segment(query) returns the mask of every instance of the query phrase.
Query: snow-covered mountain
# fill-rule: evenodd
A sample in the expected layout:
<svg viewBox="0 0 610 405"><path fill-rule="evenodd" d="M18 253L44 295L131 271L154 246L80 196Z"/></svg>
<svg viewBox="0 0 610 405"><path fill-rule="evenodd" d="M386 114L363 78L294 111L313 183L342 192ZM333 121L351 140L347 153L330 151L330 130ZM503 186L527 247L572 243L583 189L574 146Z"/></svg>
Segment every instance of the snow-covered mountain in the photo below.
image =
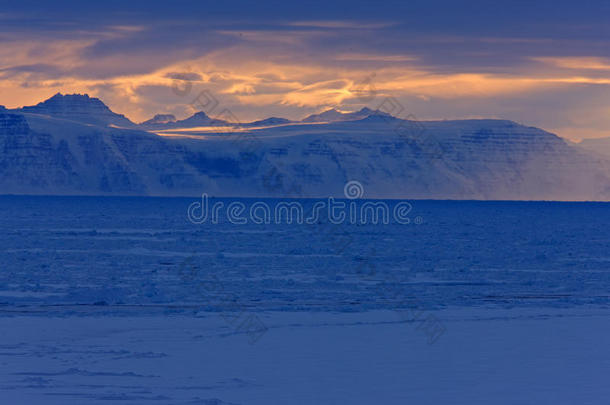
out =
<svg viewBox="0 0 610 405"><path fill-rule="evenodd" d="M231 124L224 120L212 118L208 116L205 112L200 111L183 120L178 120L172 115L157 115L153 118L140 124L139 128L146 130L163 130L181 128L191 128L213 126L230 126Z"/></svg>
<svg viewBox="0 0 610 405"><path fill-rule="evenodd" d="M386 115L369 113L365 119L322 123L285 123L281 125L243 127L233 130L220 126L216 132L193 130L167 131L161 136L138 129L115 128L104 122L98 125L92 123L105 108L94 109L89 117L82 108L76 114L67 109L58 114L25 108L18 111L0 111L0 191L4 194L172 195L199 196L203 193L219 196L257 196L310 197L343 196L343 187L347 181L356 180L363 184L367 198L502 199L609 200L610 196L610 167L609 160L542 130L502 120L477 120L417 122L397 119ZM211 120L205 115L196 115L191 122Z"/></svg>
<svg viewBox="0 0 610 405"><path fill-rule="evenodd" d="M293 123L293 121L283 118L273 117L272 117L248 123L244 123L240 124L240 126L245 127L253 127L268 126L283 125L291 123Z"/></svg>
<svg viewBox="0 0 610 405"><path fill-rule="evenodd" d="M330 109L323 112L319 114L314 114L307 117L302 120L302 122L310 123L315 122L329 122L352 121L364 119L373 115L390 116L386 113L382 112L378 110L372 110L366 107L358 111L354 112L341 112L334 109Z"/></svg>
<svg viewBox="0 0 610 405"><path fill-rule="evenodd" d="M153 118L148 120L141 123L139 124L142 126L152 125L163 124L173 123L177 121L176 117L172 114L158 114L153 117Z"/></svg>
<svg viewBox="0 0 610 405"><path fill-rule="evenodd" d="M174 115L168 114L159 114L150 119L139 124L139 128L146 130L158 131L165 130L183 128L192 128L214 126L221 126L225 127L229 126L240 127L254 127L282 125L294 122L284 118L272 117L248 123L236 123L230 122L220 119L209 117L205 112L201 111L183 120L177 120Z"/></svg>
<svg viewBox="0 0 610 405"><path fill-rule="evenodd" d="M151 130L156 131L183 128L191 128L213 126L256 127L283 125L296 122L284 118L272 117L247 123L242 123L230 122L222 119L209 117L205 112L201 111L185 119L181 120L177 120L175 116L170 114L157 114L153 118L139 124L139 128L146 130ZM375 111L368 108L364 108L355 112L341 112L334 109L330 109L319 114L315 114L308 116L301 121L303 123L324 123L361 120L373 116L382 116L389 117L389 115L377 110Z"/></svg>
<svg viewBox="0 0 610 405"><path fill-rule="evenodd" d="M115 113L108 108L100 99L78 94L66 95L59 93L49 99L34 106L27 106L20 109L12 110L15 112L27 113L44 115L49 117L65 119L98 126L113 126L125 128L133 128L137 126L123 115Z"/></svg>

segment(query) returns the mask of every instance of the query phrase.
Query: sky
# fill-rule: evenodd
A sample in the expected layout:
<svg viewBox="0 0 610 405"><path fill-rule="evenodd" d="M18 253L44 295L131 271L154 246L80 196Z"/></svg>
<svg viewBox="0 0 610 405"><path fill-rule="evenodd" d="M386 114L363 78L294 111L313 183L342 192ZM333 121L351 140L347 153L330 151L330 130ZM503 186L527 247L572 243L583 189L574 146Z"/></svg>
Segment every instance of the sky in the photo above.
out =
<svg viewBox="0 0 610 405"><path fill-rule="evenodd" d="M0 1L0 104L10 108L35 104L57 93L87 93L100 98L112 109L139 123L158 113L171 113L181 119L200 109L193 101L203 90L218 102L217 112L230 111L240 122L275 116L296 119L331 108L348 111L367 107L375 109L391 96L402 106L401 116L420 119L501 118L539 127L574 140L610 136L610 2L606 1L391 1L172 1L92 2L70 1Z"/></svg>

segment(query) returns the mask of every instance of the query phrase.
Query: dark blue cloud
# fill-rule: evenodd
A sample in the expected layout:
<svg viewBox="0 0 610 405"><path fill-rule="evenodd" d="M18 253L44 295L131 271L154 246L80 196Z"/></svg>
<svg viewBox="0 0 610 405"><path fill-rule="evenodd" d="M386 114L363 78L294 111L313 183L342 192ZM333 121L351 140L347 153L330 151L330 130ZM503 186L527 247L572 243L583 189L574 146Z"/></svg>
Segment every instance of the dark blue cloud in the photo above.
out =
<svg viewBox="0 0 610 405"><path fill-rule="evenodd" d="M609 1L481 1L362 1L233 1L108 1L102 2L62 1L47 2L26 0L6 7L1 16L0 35L18 35L37 38L99 38L97 42L85 51L83 57L101 57L133 53L150 58L151 52L158 52L156 60L151 60L151 68L158 67L174 57L194 56L238 43L239 36L222 35L224 31L272 31L289 35L296 32L325 32L329 35L305 37L303 41L319 56L345 51L419 55L425 64L439 68L457 69L475 66L493 70L521 63L534 56L610 56L610 26L607 22L610 6ZM116 37L104 38L102 34L116 26L137 26L143 29ZM307 21L317 22L352 21L350 26L321 26ZM371 29L373 23L380 25Z"/></svg>
<svg viewBox="0 0 610 405"><path fill-rule="evenodd" d="M110 21L124 23L139 21L155 22L176 20L185 21L199 21L207 23L220 21L267 22L282 20L301 20L314 19L337 20L397 20L403 22L416 31L470 34L515 33L520 30L526 35L549 33L554 36L579 34L584 35L602 30L608 33L607 20L610 4L606 1L559 1L541 0L533 2L520 0L504 1L471 0L465 1L412 0L372 2L368 0L304 1L297 2L277 1L249 1L245 0L223 1L121 1L89 2L60 0L51 2L23 0L3 7L6 13L52 23L74 23L105 24Z"/></svg>

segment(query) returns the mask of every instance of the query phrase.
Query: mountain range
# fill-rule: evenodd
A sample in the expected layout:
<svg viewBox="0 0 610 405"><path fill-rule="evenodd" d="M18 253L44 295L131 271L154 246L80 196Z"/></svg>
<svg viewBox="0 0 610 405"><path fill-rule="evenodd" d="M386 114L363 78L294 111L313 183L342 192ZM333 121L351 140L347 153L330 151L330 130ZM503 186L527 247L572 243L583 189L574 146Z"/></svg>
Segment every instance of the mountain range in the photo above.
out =
<svg viewBox="0 0 610 405"><path fill-rule="evenodd" d="M200 112L180 121L170 114L160 114L140 124L110 110L101 100L84 95L56 95L38 105L14 109L0 108L0 194L109 195L199 196L203 193L216 196L305 197L343 196L343 185L352 179L361 182L368 198L547 200L610 200L610 146L606 155L598 144L610 145L609 141L575 144L543 130L503 120L412 121L399 119L388 114L366 108L353 112L330 110L295 121L275 117L248 123L231 123Z"/></svg>

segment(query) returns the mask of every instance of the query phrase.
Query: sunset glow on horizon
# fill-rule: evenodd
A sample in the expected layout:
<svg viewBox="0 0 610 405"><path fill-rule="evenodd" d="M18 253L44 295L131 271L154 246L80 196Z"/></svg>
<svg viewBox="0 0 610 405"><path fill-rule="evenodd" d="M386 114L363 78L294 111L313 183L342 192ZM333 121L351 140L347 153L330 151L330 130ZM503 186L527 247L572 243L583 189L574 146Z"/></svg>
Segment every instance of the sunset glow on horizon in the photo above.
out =
<svg viewBox="0 0 610 405"><path fill-rule="evenodd" d="M245 1L236 13L217 3L199 7L174 5L162 19L157 16L162 3L153 3L154 15L135 5L131 11L115 14L93 5L83 6L89 12L73 13L69 9L82 6L63 1L50 10L39 9L40 16L28 12L26 5L0 16L0 104L10 108L36 104L58 93L85 93L103 100L110 108L138 123L162 112L184 118L197 110L191 105L196 92L205 88L244 122L273 116L296 119L331 108L350 110L377 107L379 97L395 96L418 119L502 118L537 126L572 139L610 136L610 51L603 45L610 34L604 20L582 8L582 17L559 5L553 6L553 18L540 23L536 16L549 11L550 2L527 7L507 6L504 13L483 2L475 14L446 1L439 4L454 11L453 21L434 13L434 6L420 2L384 4L369 15L370 9L355 1L350 12L342 13L340 4L328 6L328 20L308 19L301 6L279 6L265 17L265 10ZM177 82L193 89L186 95L172 90ZM588 20L586 29L579 26L579 18ZM363 96L363 87L376 97ZM247 18L249 13L256 16L256 24ZM570 24L562 20L570 12Z"/></svg>

